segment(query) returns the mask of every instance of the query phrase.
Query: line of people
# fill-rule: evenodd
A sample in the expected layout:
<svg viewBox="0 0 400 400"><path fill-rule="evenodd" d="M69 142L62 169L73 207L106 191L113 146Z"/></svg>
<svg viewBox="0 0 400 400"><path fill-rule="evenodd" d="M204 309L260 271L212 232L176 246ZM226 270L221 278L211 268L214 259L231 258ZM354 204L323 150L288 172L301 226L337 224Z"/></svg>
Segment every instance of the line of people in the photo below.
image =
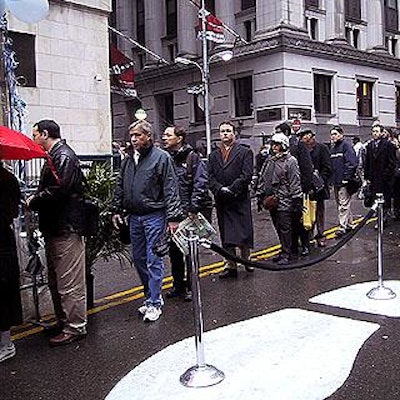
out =
<svg viewBox="0 0 400 400"><path fill-rule="evenodd" d="M132 257L144 288L145 300L139 309L144 321L154 322L160 318L164 301L161 293L165 267L163 258L156 254L154 247L166 232L173 233L182 219L200 212L210 220L213 203L209 192L213 195L222 248L247 260L254 245L254 236L250 189L254 168L254 156L251 149L237 140L234 122L224 120L219 126L220 145L215 147L209 156L208 165L188 143L185 130L175 126L168 127L163 134L164 150L154 144L154 128L148 121L137 121L129 127L132 149L122 161L115 189L113 223L117 230L126 217L129 221ZM398 164L396 157L400 149L384 136L384 128L378 124L372 127L372 138L358 158L352 145L345 140L343 130L339 125L330 129L331 146L318 142L315 132L310 129L294 129L286 122L275 127L268 152L258 164L258 180L256 191L260 207L268 209L283 250L273 261L284 266L300 256L307 256L310 252L310 233L302 224L303 196L307 195L317 203L315 240L320 247L325 246L324 229L325 200L329 198L331 185L338 206L339 236L352 228L351 197L350 185L355 179L362 161L363 174L374 195L383 192L388 215ZM44 237L50 286L57 322L52 328L50 346L60 346L85 338L87 321L86 309L84 243L82 236L81 200L83 196L85 181L76 153L61 139L60 126L53 120L41 120L33 126L33 139L45 149L49 156L43 168L38 190L26 203L39 214L39 227ZM172 243L169 248L174 286L166 298L181 298L186 301L191 301L188 262L176 246ZM9 327L21 320L20 305L16 299L0 312L1 347L0 360L13 356L15 351L10 342ZM220 279L237 278L239 265L227 259ZM1 206L0 228L9 235L10 217L14 214L6 206ZM0 263L4 264L6 251L0 248ZM15 245L11 242L5 247L14 254ZM0 276L0 283L9 282L9 277ZM245 266L246 273L253 273L252 268ZM14 318L6 317L11 312ZM18 279L16 271L12 277Z"/></svg>

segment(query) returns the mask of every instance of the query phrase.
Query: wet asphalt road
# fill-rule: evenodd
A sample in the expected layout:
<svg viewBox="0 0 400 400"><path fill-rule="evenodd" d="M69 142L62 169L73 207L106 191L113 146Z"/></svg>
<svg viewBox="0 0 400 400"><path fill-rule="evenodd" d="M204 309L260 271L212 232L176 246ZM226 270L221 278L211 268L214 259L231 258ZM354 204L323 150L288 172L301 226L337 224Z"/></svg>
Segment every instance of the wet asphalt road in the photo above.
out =
<svg viewBox="0 0 400 400"><path fill-rule="evenodd" d="M382 400L398 400L400 396L400 376L399 363L400 323L398 318L392 318L309 303L308 298L321 293L360 282L376 280L376 235L373 224L369 224L342 249L329 259L312 267L294 271L272 272L257 270L251 275L241 269L238 280L221 281L214 275L205 276L201 280L205 331L286 308L299 308L378 323L381 327L364 345L357 357L350 375L342 387L328 399L335 400L371 399ZM40 332L17 340L17 357L0 364L0 400L51 399L63 400L80 399L104 399L117 382L142 361L171 344L194 334L192 305L176 299L166 301L163 315L160 320L152 324L143 323L137 311L142 299L136 299L135 292L121 295L112 300L101 300L96 306L104 305L109 308L99 309L89 317L88 336L85 340L60 348L53 349L48 346L47 338ZM139 284L134 269L122 270L115 262L96 266L96 298L101 299L110 294L121 292ZM384 257L385 279L400 280L399 253L400 222L392 223L384 232ZM254 213L257 250L276 244L276 237L267 215ZM205 265L220 260L220 256L201 250L201 264ZM329 200L327 228L336 225L335 208L333 202ZM358 201L354 206L355 214L361 215L367 212Z"/></svg>

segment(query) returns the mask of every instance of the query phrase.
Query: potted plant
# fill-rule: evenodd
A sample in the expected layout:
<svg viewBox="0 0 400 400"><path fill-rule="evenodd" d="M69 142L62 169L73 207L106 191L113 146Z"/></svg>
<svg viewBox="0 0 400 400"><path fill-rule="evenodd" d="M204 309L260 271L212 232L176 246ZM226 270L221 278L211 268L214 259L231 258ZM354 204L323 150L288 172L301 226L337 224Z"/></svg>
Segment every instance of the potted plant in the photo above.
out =
<svg viewBox="0 0 400 400"><path fill-rule="evenodd" d="M107 262L111 259L117 259L122 263L126 261L131 262L129 248L120 241L118 233L113 228L111 219L112 215L112 201L117 175L113 170L109 162L94 162L86 176L87 184L87 197L97 204L99 211L99 224L96 236L86 238L86 268L87 290L88 308L93 307L94 301L94 286L93 267L97 261L102 260Z"/></svg>

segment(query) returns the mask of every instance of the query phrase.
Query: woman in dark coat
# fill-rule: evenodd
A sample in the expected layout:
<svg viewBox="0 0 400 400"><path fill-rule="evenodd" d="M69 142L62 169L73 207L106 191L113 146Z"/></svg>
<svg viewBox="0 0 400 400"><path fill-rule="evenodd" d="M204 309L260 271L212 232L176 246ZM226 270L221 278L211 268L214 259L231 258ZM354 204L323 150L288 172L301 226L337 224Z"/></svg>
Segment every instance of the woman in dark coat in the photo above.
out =
<svg viewBox="0 0 400 400"><path fill-rule="evenodd" d="M14 175L7 171L0 162L0 333L1 337L0 352L0 362L12 357L16 354L15 345L11 342L10 327L22 323L22 310L19 285L19 267L17 255L16 243L14 233L11 227L14 218L18 217L18 206L20 199L20 191L18 182Z"/></svg>
<svg viewBox="0 0 400 400"><path fill-rule="evenodd" d="M252 177L254 161L251 149L236 142L234 126L230 121L220 123L220 132L221 146L212 151L209 157L209 169L210 189L214 196L222 245L224 249L234 254L237 246L241 250L241 258L248 258L253 247L253 228L249 187ZM227 261L225 270L221 273L220 278L238 277L237 264ZM249 273L253 268L246 267Z"/></svg>

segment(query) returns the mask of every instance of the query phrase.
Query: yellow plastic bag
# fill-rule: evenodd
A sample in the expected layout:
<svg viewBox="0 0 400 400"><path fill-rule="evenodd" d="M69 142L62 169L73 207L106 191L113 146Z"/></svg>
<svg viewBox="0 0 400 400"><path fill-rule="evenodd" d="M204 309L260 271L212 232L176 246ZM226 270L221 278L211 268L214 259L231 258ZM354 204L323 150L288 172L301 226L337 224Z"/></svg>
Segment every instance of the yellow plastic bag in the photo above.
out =
<svg viewBox="0 0 400 400"><path fill-rule="evenodd" d="M308 195L304 195L303 198L303 216L302 214L303 225L306 230L311 230L316 220L316 201L311 201Z"/></svg>

